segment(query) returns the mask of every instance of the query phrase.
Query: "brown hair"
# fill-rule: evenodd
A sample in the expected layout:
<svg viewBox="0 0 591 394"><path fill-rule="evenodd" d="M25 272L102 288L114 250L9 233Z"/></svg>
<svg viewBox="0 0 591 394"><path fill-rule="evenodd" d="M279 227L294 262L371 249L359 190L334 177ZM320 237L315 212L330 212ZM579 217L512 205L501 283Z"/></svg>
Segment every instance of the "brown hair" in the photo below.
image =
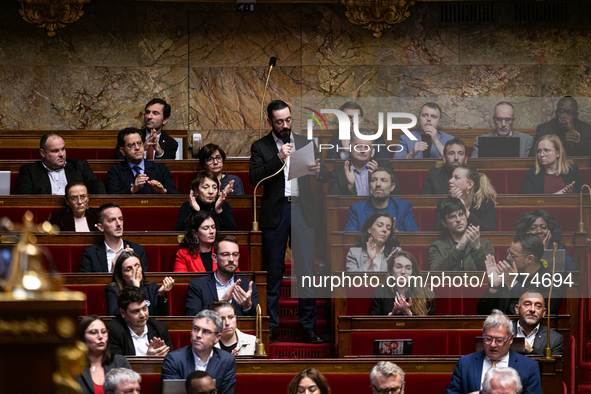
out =
<svg viewBox="0 0 591 394"><path fill-rule="evenodd" d="M314 368L308 368L303 370L295 376L289 384L288 389L288 394L298 394L298 386L300 382L303 378L307 377L314 381L318 388L321 394L330 394L331 392L328 382L321 372Z"/></svg>

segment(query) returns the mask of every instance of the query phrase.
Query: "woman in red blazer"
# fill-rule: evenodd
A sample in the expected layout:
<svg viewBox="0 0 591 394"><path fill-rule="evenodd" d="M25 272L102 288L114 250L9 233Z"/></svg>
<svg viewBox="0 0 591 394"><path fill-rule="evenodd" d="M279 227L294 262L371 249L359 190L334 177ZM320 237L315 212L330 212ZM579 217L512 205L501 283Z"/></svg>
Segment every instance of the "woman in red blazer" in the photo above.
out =
<svg viewBox="0 0 591 394"><path fill-rule="evenodd" d="M217 265L212 259L212 246L216 238L216 232L215 223L209 211L198 211L191 214L189 221L189 225L176 256L174 268L174 272L211 272L217 270Z"/></svg>

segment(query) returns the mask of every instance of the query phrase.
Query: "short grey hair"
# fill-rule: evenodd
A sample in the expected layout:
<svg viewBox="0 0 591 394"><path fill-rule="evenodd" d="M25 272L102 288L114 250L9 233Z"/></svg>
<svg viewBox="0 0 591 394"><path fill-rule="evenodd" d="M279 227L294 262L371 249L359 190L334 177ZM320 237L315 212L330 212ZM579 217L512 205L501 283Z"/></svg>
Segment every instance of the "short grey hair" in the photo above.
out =
<svg viewBox="0 0 591 394"><path fill-rule="evenodd" d="M498 384L503 388L507 388L513 381L515 384L515 394L518 394L522 392L522 386L521 382L520 377L516 370L510 367L491 367L486 373L484 379L482 383L482 389L484 394L491 394L491 380L496 377L498 378Z"/></svg>
<svg viewBox="0 0 591 394"><path fill-rule="evenodd" d="M393 363L385 361L381 361L376 364L373 368L370 373L370 380L371 384L374 384L375 379L378 374L386 377L393 376L401 376L401 383L404 383L405 373L400 367Z"/></svg>
<svg viewBox="0 0 591 394"><path fill-rule="evenodd" d="M221 333L223 327L221 318L217 312L207 309L199 312L195 317L193 321L193 325L195 324L196 320L203 318L207 319L208 321L212 321L214 324L216 333Z"/></svg>
<svg viewBox="0 0 591 394"><path fill-rule="evenodd" d="M504 326L506 327L507 333L509 336L513 334L513 325L511 321L504 313L497 309L494 309L490 315L485 319L483 326L483 333L488 326L495 328L497 327Z"/></svg>
<svg viewBox="0 0 591 394"><path fill-rule="evenodd" d="M114 368L106 374L105 379L103 386L103 390L105 394L109 392L115 392L119 385L123 382L129 381L141 383L142 378L138 373L130 369L124 368Z"/></svg>

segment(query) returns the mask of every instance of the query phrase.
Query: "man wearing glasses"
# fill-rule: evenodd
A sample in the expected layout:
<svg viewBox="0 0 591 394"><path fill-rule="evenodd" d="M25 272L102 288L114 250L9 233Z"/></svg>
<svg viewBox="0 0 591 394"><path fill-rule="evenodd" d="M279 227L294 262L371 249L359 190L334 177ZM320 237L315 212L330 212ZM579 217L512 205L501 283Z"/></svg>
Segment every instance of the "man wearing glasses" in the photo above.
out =
<svg viewBox="0 0 591 394"><path fill-rule="evenodd" d="M376 364L370 373L371 391L375 394L404 394L404 384L405 372L398 366L391 362L383 361Z"/></svg>
<svg viewBox="0 0 591 394"><path fill-rule="evenodd" d="M119 150L123 155L125 159L121 162L116 164L109 169L107 175L107 192L110 194L180 194L167 167L163 164L144 159L144 143L141 136L141 130L134 128L126 128L118 133L118 142L120 146Z"/></svg>
<svg viewBox="0 0 591 394"><path fill-rule="evenodd" d="M483 381L488 370L494 367L510 367L516 370L520 377L523 388L522 394L541 394L541 380L538 363L527 357L510 350L513 339L513 328L511 320L499 310L494 310L486 319L483 326L483 340L484 350L461 357L455 369L446 394L463 393L477 393L481 390Z"/></svg>
<svg viewBox="0 0 591 394"><path fill-rule="evenodd" d="M560 138L569 157L570 156L589 156L591 153L591 125L578 119L578 103L573 97L565 96L558 101L555 117L549 121L538 126L536 132L534 139L534 146L536 146L538 139L545 135L554 134ZM534 157L535 153L535 149L531 149L529 156Z"/></svg>
<svg viewBox="0 0 591 394"><path fill-rule="evenodd" d="M185 347L166 355L162 365L161 380L176 379L185 379L195 371L206 371L215 382L215 388L219 394L233 394L236 381L236 363L234 355L213 346L221 339L222 325L222 320L216 312L209 310L203 310L195 316L191 333L191 345Z"/></svg>
<svg viewBox="0 0 591 394"><path fill-rule="evenodd" d="M498 309L507 314L515 314L517 305L521 296L528 289L534 289L540 292L546 300L546 305L550 289L550 283L554 284L550 306L550 314L558 314L565 291L564 282L560 273L555 274L553 279L551 267L545 268L541 261L544 251L543 241L537 236L533 234L516 234L510 247L507 251L507 260L496 262L492 256L487 256L486 261L487 278L489 282L489 286L477 304L477 314L485 315L490 313L493 309Z"/></svg>
<svg viewBox="0 0 591 394"><path fill-rule="evenodd" d="M235 308L236 316L256 316L256 309L259 302L259 298L256 285L253 281L235 274L239 264L239 246L235 237L225 235L219 237L213 245L214 251L212 258L217 265L217 270L207 276L190 280L186 303L187 315L192 316L205 309L209 309L213 303L222 300L232 303Z"/></svg>
<svg viewBox="0 0 591 394"><path fill-rule="evenodd" d="M470 158L478 158L479 138L482 137L518 137L520 140L520 157L528 157L533 143L533 139L530 135L512 130L516 119L514 116L514 108L512 104L508 102L502 101L495 106L493 116L493 121L495 126L495 130L489 133L476 138L473 147L473 152Z"/></svg>

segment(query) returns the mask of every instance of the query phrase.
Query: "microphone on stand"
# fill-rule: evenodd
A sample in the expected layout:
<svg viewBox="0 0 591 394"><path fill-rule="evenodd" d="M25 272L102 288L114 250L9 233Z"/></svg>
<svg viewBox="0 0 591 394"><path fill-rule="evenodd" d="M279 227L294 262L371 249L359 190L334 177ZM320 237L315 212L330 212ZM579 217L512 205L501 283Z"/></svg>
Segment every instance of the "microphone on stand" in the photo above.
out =
<svg viewBox="0 0 591 394"><path fill-rule="evenodd" d="M262 138L262 133L263 117L265 97L268 85L269 80L272 70L276 65L277 59L276 57L271 57L269 63L269 69L267 77L263 94L261 102L260 123L259 134L259 139Z"/></svg>

